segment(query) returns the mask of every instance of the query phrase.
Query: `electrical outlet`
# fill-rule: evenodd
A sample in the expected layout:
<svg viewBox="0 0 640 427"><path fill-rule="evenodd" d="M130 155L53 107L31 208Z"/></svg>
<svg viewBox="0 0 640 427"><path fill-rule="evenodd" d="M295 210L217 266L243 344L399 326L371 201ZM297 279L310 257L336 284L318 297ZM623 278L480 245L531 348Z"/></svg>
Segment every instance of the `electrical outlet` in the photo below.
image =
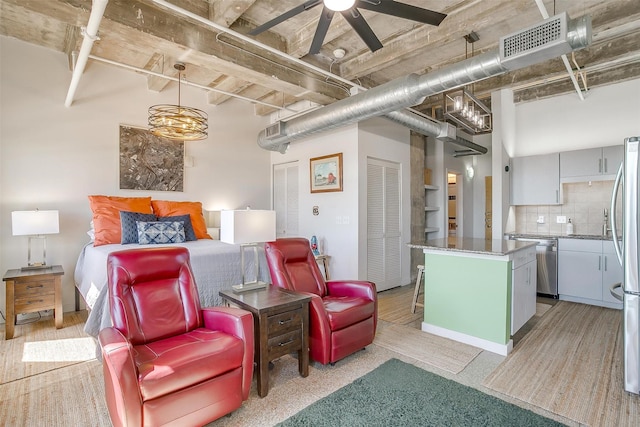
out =
<svg viewBox="0 0 640 427"><path fill-rule="evenodd" d="M545 220L543 215L539 215L541 216L538 216L537 223L540 224L544 224Z"/></svg>
<svg viewBox="0 0 640 427"><path fill-rule="evenodd" d="M564 224L567 223L567 217L565 216L557 216L556 219L556 223L560 224Z"/></svg>

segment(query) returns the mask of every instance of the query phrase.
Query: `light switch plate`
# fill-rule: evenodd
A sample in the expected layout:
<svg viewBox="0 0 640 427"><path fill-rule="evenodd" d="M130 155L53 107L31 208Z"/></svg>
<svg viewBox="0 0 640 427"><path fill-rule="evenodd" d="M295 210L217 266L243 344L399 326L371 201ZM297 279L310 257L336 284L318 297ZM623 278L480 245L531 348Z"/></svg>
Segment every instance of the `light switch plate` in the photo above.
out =
<svg viewBox="0 0 640 427"><path fill-rule="evenodd" d="M567 217L565 216L557 216L556 219L556 223L561 224L567 223Z"/></svg>

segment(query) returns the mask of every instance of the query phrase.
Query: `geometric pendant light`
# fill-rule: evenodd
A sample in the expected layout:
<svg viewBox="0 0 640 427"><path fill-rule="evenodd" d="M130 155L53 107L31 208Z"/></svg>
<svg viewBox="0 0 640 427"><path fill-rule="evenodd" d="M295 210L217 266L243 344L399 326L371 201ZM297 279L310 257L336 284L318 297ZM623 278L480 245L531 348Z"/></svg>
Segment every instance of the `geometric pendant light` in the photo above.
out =
<svg viewBox="0 0 640 427"><path fill-rule="evenodd" d="M201 110L194 108L182 106L180 104L181 71L185 70L185 63L177 63L173 66L178 72L179 79L178 86L178 105L166 104L162 104L151 106L148 111L148 123L150 130L154 135L171 139L186 141L207 139L208 119L207 113Z"/></svg>

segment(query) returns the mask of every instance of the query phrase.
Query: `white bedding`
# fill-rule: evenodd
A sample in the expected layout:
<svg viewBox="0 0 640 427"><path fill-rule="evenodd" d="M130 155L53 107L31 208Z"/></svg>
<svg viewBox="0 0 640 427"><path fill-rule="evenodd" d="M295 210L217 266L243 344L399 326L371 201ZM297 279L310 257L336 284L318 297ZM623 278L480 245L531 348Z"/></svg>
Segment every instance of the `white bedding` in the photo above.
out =
<svg viewBox="0 0 640 427"><path fill-rule="evenodd" d="M230 289L232 285L241 283L242 279L241 275L240 246L224 243L218 240L203 239L177 244L155 245L151 247L170 246L184 246L189 250L192 268L198 289L201 306L205 307L222 305L222 301L218 294L220 290ZM127 244L128 245L112 244L94 247L92 242L83 248L77 262L74 277L77 289L84 299L90 311L85 327L85 332L92 336L96 337L101 329L112 325L109 311L107 293L107 255L113 251L140 248L149 248L149 245ZM247 249L245 256L245 274L248 282L254 280L255 272L255 264L252 250ZM259 246L260 281L270 282L269 272L263 248Z"/></svg>

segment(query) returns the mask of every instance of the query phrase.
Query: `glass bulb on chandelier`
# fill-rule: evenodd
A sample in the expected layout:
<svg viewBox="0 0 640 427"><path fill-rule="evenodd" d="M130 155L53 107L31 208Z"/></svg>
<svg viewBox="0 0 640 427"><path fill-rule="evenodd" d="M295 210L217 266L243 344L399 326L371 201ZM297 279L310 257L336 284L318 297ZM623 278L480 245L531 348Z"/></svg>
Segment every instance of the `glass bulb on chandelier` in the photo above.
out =
<svg viewBox="0 0 640 427"><path fill-rule="evenodd" d="M355 0L323 0L325 6L330 10L339 12L344 11L351 8L355 4Z"/></svg>
<svg viewBox="0 0 640 427"><path fill-rule="evenodd" d="M181 106L180 101L181 73L185 68L184 63L177 63L173 66L178 72L178 105L166 104L162 104L151 106L148 111L149 115L148 119L148 123L150 130L154 135L171 139L187 141L196 140L201 140L207 138L208 120L207 113L196 108Z"/></svg>

